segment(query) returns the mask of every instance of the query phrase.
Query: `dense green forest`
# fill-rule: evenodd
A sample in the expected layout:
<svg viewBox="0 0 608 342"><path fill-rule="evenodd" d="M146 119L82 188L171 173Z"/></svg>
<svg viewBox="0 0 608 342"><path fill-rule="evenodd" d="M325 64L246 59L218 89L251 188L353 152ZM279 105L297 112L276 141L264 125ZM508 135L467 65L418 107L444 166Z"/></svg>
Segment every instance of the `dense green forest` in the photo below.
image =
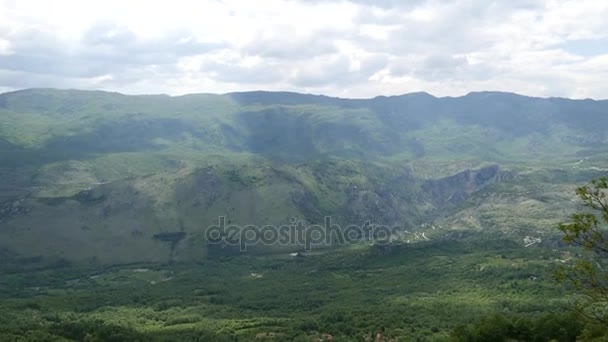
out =
<svg viewBox="0 0 608 342"><path fill-rule="evenodd" d="M3 270L1 340L12 340L20 336L23 340L158 341L166 340L203 341L295 340L308 341L331 334L336 341L373 341L379 331L386 339L430 341L437 340L472 341L495 341L508 339L532 341L573 341L575 336L602 337L603 328L573 316L572 305L576 297L571 287L554 280L553 273L569 250L527 249L512 242L489 237L451 241L423 242L414 245L396 244L387 249L371 245L363 245L295 258L289 255L223 257L219 259L191 265L166 265L148 264L101 268L75 268L58 264L46 269L23 270L23 265Z"/></svg>

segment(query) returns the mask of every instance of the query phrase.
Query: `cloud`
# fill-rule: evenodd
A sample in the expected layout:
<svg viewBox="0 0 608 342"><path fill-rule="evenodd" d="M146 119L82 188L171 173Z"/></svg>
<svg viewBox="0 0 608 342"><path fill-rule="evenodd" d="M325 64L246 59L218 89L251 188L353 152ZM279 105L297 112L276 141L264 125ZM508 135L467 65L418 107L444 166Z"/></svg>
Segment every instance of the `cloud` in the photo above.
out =
<svg viewBox="0 0 608 342"><path fill-rule="evenodd" d="M608 36L608 3L590 0L525 0L503 1L465 0L353 0L347 1L261 0L256 2L233 0L175 0L171 2L123 1L115 0L97 1L59 0L52 2L0 0L0 90L30 87L100 88L131 93L157 93L224 92L256 89L316 92L339 96L368 97L424 90L437 95L458 95L477 90L502 90L542 96L605 97L608 87L600 76L606 74L608 51L605 47Z"/></svg>
<svg viewBox="0 0 608 342"><path fill-rule="evenodd" d="M357 83L366 83L373 74L383 69L387 62L385 57L381 56L372 56L357 58L344 55L338 55L328 58L319 58L303 63L296 67L290 80L291 84L308 89L323 86L332 85L342 87Z"/></svg>
<svg viewBox="0 0 608 342"><path fill-rule="evenodd" d="M36 74L46 74L65 77L88 78L117 75L134 70L151 66L165 65L172 67L183 57L201 54L221 48L221 44L199 42L186 32L170 32L165 36L158 38L145 40L138 37L126 27L105 24L94 26L84 33L81 39L73 41L61 40L51 33L39 30L29 30L16 33L5 38L10 42L10 52L0 56L0 68L9 71L25 72Z"/></svg>
<svg viewBox="0 0 608 342"><path fill-rule="evenodd" d="M280 67L264 61L259 61L252 64L241 64L237 61L227 62L218 62L214 60L208 60L203 62L200 69L202 73L207 75L216 81L240 84L266 84L280 81L284 78Z"/></svg>
<svg viewBox="0 0 608 342"><path fill-rule="evenodd" d="M408 8L415 7L425 2L424 0L347 0L350 2L368 7L385 8L393 8L397 7L402 8ZM312 2L320 3L330 1L334 1L338 2L342 0L297 0L304 2L308 1L309 3Z"/></svg>
<svg viewBox="0 0 608 342"><path fill-rule="evenodd" d="M294 30L288 28L277 31L272 37L266 37L260 36L253 39L244 46L242 50L245 54L270 58L296 60L331 54L339 51L331 37L337 38L339 37L336 33L329 31L323 31L312 33L308 33L304 35L300 35Z"/></svg>

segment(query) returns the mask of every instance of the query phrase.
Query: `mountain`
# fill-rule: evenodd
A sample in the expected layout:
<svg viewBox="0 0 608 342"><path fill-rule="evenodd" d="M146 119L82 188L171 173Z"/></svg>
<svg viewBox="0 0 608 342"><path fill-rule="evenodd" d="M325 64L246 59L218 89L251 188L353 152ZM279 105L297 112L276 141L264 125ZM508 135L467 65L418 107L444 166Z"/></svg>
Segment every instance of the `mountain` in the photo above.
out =
<svg viewBox="0 0 608 342"><path fill-rule="evenodd" d="M571 206L570 190L577 184L604 173L607 158L608 101L533 98L509 93L481 92L459 97L437 97L424 93L366 99L344 99L284 92L253 92L222 94L197 94L173 97L164 95L131 96L99 91L32 89L0 94L0 256L7 258L55 258L88 263L126 263L146 261L197 261L232 249L207 244L206 230L224 216L232 224L283 225L295 218L310 224L322 224L327 215L343 227L368 222L398 227L399 231L415 234L403 239L410 241L453 235L453 231L479 231L506 234L517 240L527 236L547 236ZM253 247L256 252L298 250L302 245Z"/></svg>

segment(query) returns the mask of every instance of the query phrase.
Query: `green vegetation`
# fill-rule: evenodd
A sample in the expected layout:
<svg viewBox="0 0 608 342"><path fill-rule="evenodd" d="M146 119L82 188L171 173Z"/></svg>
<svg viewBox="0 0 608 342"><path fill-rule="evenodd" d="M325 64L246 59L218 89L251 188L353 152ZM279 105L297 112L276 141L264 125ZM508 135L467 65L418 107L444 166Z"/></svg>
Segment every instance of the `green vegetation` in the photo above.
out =
<svg viewBox="0 0 608 342"><path fill-rule="evenodd" d="M568 315L570 296L550 275L565 253L544 249L527 249L491 236L460 241L442 241L413 244L396 244L386 247L363 245L295 258L288 255L258 256L241 256L209 260L199 265L176 264L170 265L146 264L98 269L66 267L40 270L5 272L0 283L2 319L0 337L21 336L32 341L41 336L82 340L84 335L104 341L125 339L194 341L199 340L308 340L327 332L338 340L369 340L374 333L383 330L385 336L406 340L446 340L468 336L478 330L484 333L488 323L480 319L499 313L513 317L529 317L531 322L525 324L526 329L548 329ZM583 326L575 321L563 327L568 334L582 331ZM547 318L552 311L556 321Z"/></svg>
<svg viewBox="0 0 608 342"><path fill-rule="evenodd" d="M415 177L424 179L442 177L489 162L510 168L525 165L533 169L575 167L582 171L601 166L608 153L601 143L606 126L605 101L574 101L559 99L535 99L506 93L474 93L461 98L435 98L427 94L413 94L364 100L349 100L300 94L256 92L221 95L200 94L176 97L162 96L127 96L115 93L44 89L32 89L0 95L0 201L23 197L30 193L40 196L64 196L98 184L164 172L172 173L187 167L203 167L219 163L231 165L264 162L299 165L330 159L352 160L410 167Z"/></svg>
<svg viewBox="0 0 608 342"><path fill-rule="evenodd" d="M355 100L289 93L250 92L220 95L204 94L181 96L128 96L115 93L44 89L32 89L0 95L0 340L48 341L189 341L310 340L330 334L337 340L373 341L378 334L387 340L454 340L461 341L602 339L604 326L573 315L570 309L582 293L604 310L605 296L605 259L596 259L571 246L565 247L554 227L579 208L573 189L589 179L605 176L608 153L606 142L608 101L529 98L508 93L478 92L459 98L437 98L423 93ZM309 224L322 223L326 215L343 227L366 222L400 227L390 245L323 246L296 258L288 253L303 250L301 245L252 246L246 253L207 243L205 231L222 216L227 224L282 225L295 218ZM577 214L572 224L562 226L569 243L590 242L593 252L606 235L597 231L607 219L590 214ZM589 207L603 210L605 179L577 192ZM565 264L568 275L591 276L591 282L558 283L550 275ZM587 292L589 284L604 290Z"/></svg>
<svg viewBox="0 0 608 342"><path fill-rule="evenodd" d="M496 314L483 318L474 324L463 326L456 328L452 334L453 338L458 341L503 341L507 340L524 341L575 341L579 336L582 337L583 330L583 326L576 316L564 314L560 315L554 314L549 314L541 316ZM595 337L592 332L585 331L584 339L587 339Z"/></svg>
<svg viewBox="0 0 608 342"><path fill-rule="evenodd" d="M583 296L582 300L578 304L578 311L584 316L592 321L604 325L608 324L608 231L605 226L608 222L608 203L607 199L608 179L604 177L593 181L590 186L584 186L577 188L576 194L582 200L585 207L593 212L586 211L572 215L572 222L560 225L560 229L564 234L564 239L568 244L584 248L583 255L575 258L570 265L563 267L558 274L563 279L568 279Z"/></svg>

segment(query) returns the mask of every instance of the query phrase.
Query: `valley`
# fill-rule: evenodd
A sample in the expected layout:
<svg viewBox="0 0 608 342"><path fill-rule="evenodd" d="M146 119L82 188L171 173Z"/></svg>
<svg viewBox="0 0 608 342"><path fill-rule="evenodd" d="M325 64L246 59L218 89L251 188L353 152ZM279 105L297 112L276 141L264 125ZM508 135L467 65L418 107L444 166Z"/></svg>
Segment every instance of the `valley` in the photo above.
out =
<svg viewBox="0 0 608 342"><path fill-rule="evenodd" d="M0 340L99 341L190 341L309 340L374 341L379 333L383 341L444 341L489 340L498 325L520 340L571 340L576 336L598 337L597 328L570 316L576 292L552 276L559 267L576 259L580 251L566 246L557 227L582 207L574 189L606 174L607 156L608 101L535 98L500 92L471 93L461 97L436 97L423 93L365 99L349 99L281 92L136 96L97 91L32 89L0 94L0 311ZM345 236L351 226L385 227L391 232L383 239L363 239L363 232L349 240L314 244L272 242L242 246L247 227L280 227L302 222L304 236L330 219ZM238 228L242 235L233 236L222 230L214 241L210 231L220 222Z"/></svg>
<svg viewBox="0 0 608 342"><path fill-rule="evenodd" d="M509 93L481 92L458 98L436 98L423 92L361 101L292 93L252 92L220 95L204 94L171 97L162 95L130 96L115 93L44 89L33 89L0 95L0 149L2 153L0 185L0 249L12 257L51 257L90 265L155 261L167 261L170 247L154 239L154 235L183 231L187 236L176 247L175 258L186 262L206 259L205 230L221 216L234 224L281 225L294 218L309 224L320 224L327 215L342 226L370 222L423 232L424 227L443 227L443 232L425 230L427 235L450 234L460 231L487 231L504 233L520 243L526 235L551 239L557 225L571 210L574 187L604 174L602 163L608 156L604 147L607 101L530 98Z"/></svg>
<svg viewBox="0 0 608 342"><path fill-rule="evenodd" d="M297 259L289 255L223 257L197 264L146 264L101 268L76 268L57 265L52 268L24 270L22 266L7 270L0 283L0 309L7 314L0 318L0 338L7 340L28 330L24 336L38 340L63 338L81 340L87 337L100 340L183 341L209 340L218 341L309 341L329 334L337 341L371 341L378 331L384 336L402 341L433 340L450 340L458 329L497 312L529 321L544 320L546 325L544 333L560 338L564 321L571 321L566 313L574 296L552 278L551 273L570 252L543 248L524 248L515 243L493 237L462 239L458 241L434 241L411 244L393 244L390 249L364 245L335 249L324 254L312 253ZM579 334L583 327L575 325L569 333Z"/></svg>

